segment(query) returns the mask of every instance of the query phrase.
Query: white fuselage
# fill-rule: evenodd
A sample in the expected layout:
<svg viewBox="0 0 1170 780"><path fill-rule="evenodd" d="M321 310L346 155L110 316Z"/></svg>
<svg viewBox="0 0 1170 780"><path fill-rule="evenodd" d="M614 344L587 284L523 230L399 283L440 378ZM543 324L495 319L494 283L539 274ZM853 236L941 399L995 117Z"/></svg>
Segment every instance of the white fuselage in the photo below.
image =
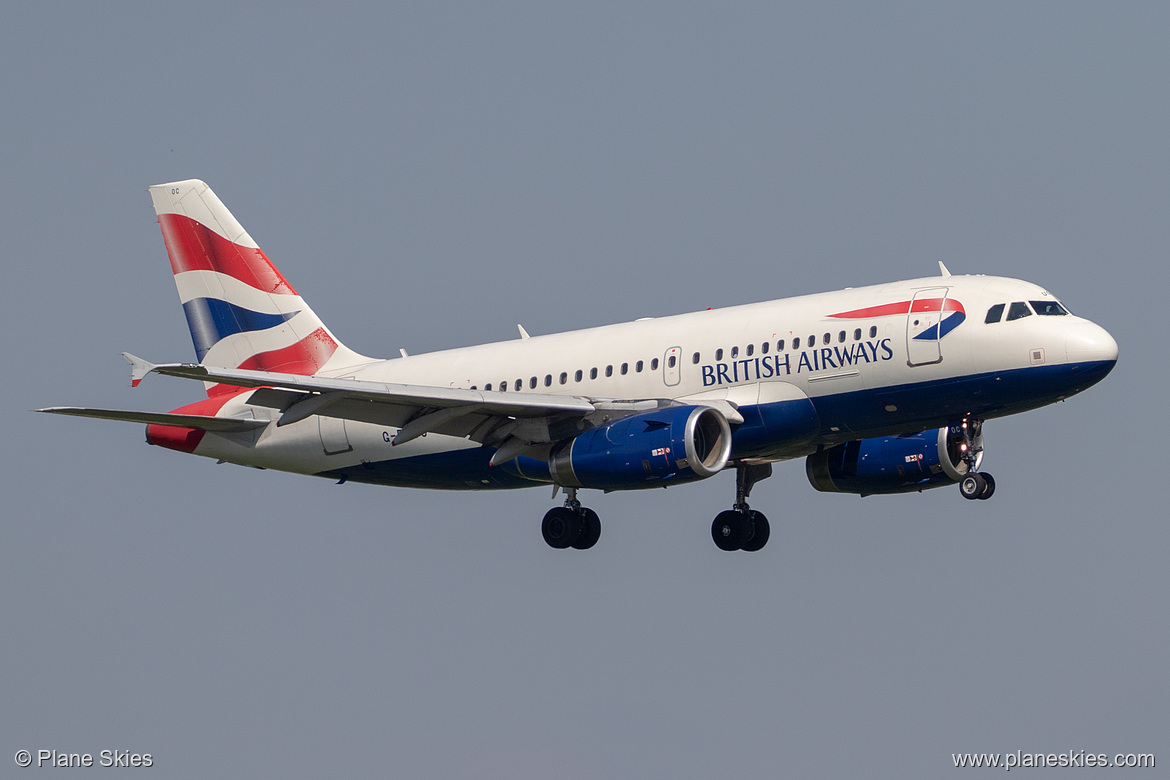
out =
<svg viewBox="0 0 1170 780"><path fill-rule="evenodd" d="M818 415L815 436L763 445L759 435L737 433L731 459L777 460L805 455L820 445L890 433L909 433L940 425L968 413L988 418L1034 408L1082 390L1105 374L1084 381L1081 367L1115 362L1117 345L1103 328L1070 314L984 322L993 305L1057 299L1035 284L999 277L943 276L823 293L365 363L322 373L336 378L513 393L563 394L591 399L660 399L716 406L735 424L751 420L750 410L811 401ZM247 434L205 436L195 453L234 462L310 474L335 475L360 466L481 448L469 438L433 434L393 447L394 427L314 416L279 429L275 424ZM244 392L222 407L218 416L276 419L273 409L248 405ZM946 306L891 313L889 306L920 299L947 301ZM476 473L458 486L512 487Z"/></svg>

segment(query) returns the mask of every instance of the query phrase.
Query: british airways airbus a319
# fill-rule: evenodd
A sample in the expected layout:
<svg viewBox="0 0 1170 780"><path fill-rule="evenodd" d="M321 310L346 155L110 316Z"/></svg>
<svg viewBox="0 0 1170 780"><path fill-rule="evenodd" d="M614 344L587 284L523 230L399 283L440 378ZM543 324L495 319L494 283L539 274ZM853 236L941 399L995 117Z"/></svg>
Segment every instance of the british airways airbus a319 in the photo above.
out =
<svg viewBox="0 0 1170 780"><path fill-rule="evenodd" d="M1044 406L1081 392L1107 376L1118 358L1118 345L1104 328L1070 313L1049 291L1029 282L991 276L952 276L941 263L938 276L533 337L523 331L512 341L389 359L367 358L347 348L324 324L205 183L189 179L149 188L199 363L153 364L126 353L135 386L150 372L202 381L208 397L165 414L59 406L38 411L145 423L147 443L236 464L381 485L470 490L547 486L565 491L564 505L549 510L541 523L544 540L554 548L588 549L601 537L599 516L577 500L580 489L611 491L666 487L735 471L735 501L712 521L712 539L721 550L760 551L771 535L767 518L746 504L751 490L779 461L805 457L808 479L816 490L866 495L911 492L956 483L965 499L988 499L996 482L982 470L984 421Z"/></svg>

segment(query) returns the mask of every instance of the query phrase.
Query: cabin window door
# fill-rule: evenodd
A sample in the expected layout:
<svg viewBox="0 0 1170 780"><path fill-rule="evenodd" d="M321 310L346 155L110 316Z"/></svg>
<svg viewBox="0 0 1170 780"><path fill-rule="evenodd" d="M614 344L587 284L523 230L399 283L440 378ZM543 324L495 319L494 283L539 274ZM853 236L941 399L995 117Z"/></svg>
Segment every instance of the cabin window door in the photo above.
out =
<svg viewBox="0 0 1170 780"><path fill-rule="evenodd" d="M943 315L943 310L949 289L946 286L919 290L914 294L907 317L907 326L906 330L908 365L913 366L934 364L942 361L940 331L939 325Z"/></svg>

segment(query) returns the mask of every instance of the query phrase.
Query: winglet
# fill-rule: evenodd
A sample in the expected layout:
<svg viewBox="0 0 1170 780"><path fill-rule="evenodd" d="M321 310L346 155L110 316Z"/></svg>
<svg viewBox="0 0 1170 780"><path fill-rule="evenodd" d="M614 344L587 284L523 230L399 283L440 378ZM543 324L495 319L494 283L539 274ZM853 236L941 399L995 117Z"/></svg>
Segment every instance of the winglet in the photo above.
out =
<svg viewBox="0 0 1170 780"><path fill-rule="evenodd" d="M941 260L938 263L940 270L941 276L946 277L950 277L952 274L947 268Z"/></svg>
<svg viewBox="0 0 1170 780"><path fill-rule="evenodd" d="M121 355L130 363L132 371L132 387L137 387L144 377L154 369L156 365L124 351Z"/></svg>

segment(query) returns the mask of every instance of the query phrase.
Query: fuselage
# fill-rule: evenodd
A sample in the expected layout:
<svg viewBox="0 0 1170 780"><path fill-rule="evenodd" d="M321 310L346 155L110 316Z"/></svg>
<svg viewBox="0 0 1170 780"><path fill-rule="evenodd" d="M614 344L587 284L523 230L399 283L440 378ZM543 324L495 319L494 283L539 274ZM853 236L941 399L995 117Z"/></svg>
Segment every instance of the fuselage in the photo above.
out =
<svg viewBox="0 0 1170 780"><path fill-rule="evenodd" d="M563 394L597 400L667 399L684 404L709 404L726 412L733 426L732 461L766 462L803 456L825 445L877 436L918 432L967 416L988 419L1043 406L1082 391L1105 376L1117 360L1117 344L1102 327L1067 312L1052 294L1029 282L990 276L938 276L638 321L352 365L321 373L338 378L506 393ZM193 452L235 463L391 485L481 489L531 486L549 479L533 479L521 459L507 466L488 466L493 450L468 438L432 434L392 447L396 428L314 415L279 429L275 424L244 434L205 434ZM273 409L248 404L252 390L234 393L216 412L219 416L276 419ZM1002 303L997 319L988 315Z"/></svg>

